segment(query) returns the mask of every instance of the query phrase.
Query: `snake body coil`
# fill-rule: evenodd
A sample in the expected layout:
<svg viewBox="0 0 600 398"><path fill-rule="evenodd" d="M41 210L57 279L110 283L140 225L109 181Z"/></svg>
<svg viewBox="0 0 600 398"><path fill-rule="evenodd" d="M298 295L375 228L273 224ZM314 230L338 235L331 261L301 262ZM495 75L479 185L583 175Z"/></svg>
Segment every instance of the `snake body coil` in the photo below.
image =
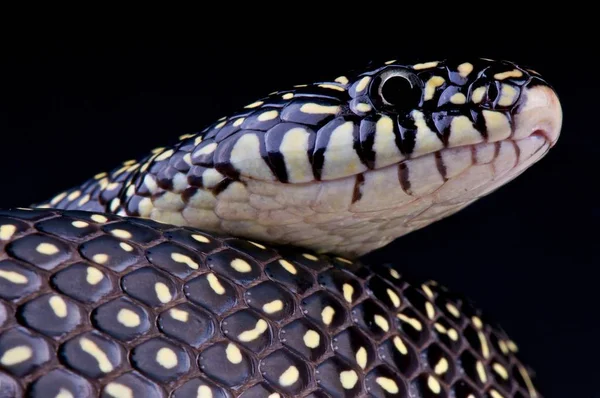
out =
<svg viewBox="0 0 600 398"><path fill-rule="evenodd" d="M450 60L404 65L391 61L324 82L273 93L198 133L182 136L174 146L157 149L140 161L130 161L32 208L0 211L0 397L7 397L246 397L540 397L512 339L467 300L433 281L410 281L398 265L368 266L356 258L457 211L509 181L540 159L558 140L562 119L558 97L537 73L505 61L479 60L457 62Z"/></svg>

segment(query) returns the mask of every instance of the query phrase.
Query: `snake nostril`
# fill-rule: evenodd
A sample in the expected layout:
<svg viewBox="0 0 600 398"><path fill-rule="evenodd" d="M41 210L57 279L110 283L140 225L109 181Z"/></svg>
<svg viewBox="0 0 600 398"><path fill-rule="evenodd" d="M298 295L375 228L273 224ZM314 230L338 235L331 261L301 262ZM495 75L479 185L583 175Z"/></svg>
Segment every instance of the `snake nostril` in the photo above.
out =
<svg viewBox="0 0 600 398"><path fill-rule="evenodd" d="M549 142L552 142L551 138L550 140L550 135L547 131L543 129L538 128L536 129L535 129L531 135L531 137L539 137Z"/></svg>

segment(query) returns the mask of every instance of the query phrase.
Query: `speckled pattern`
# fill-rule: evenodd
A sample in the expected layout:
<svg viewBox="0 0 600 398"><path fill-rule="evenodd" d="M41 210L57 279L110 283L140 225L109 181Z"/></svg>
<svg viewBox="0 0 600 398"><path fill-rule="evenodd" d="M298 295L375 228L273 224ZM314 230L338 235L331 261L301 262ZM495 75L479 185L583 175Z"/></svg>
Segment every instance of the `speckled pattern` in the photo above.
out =
<svg viewBox="0 0 600 398"><path fill-rule="evenodd" d="M523 364L517 358L517 345L468 301L432 281L411 282L393 265L368 266L342 258L211 234L196 230L138 219L76 211L42 210L0 211L0 397L107 398L146 397L361 397L451 397L460 398L539 397Z"/></svg>

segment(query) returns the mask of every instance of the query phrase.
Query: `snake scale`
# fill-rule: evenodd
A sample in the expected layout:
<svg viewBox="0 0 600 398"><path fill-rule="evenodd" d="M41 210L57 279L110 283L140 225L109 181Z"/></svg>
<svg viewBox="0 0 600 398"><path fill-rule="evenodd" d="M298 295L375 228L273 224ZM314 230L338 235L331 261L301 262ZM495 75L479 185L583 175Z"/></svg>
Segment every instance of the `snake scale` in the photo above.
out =
<svg viewBox="0 0 600 398"><path fill-rule="evenodd" d="M123 163L37 205L0 211L0 396L65 398L384 397L462 398L541 397L530 369L518 359L518 348L504 330L466 298L431 280L408 280L400 264L364 265L361 256L460 210L512 180L542 158L558 140L562 122L561 105L553 88L537 72L508 61L448 59L407 64L394 60L371 64L324 82L304 84L270 94L217 121L200 132L181 136L173 145L154 149L144 158Z"/></svg>

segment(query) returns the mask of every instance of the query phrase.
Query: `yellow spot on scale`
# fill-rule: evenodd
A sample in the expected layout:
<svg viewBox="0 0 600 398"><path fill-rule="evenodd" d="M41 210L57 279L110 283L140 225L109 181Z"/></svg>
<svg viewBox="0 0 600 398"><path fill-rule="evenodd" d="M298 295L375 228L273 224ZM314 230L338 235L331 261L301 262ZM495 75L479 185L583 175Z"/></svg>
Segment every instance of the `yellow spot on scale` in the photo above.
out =
<svg viewBox="0 0 600 398"><path fill-rule="evenodd" d="M422 289L425 293L430 299L434 299L434 294L430 287L426 284L422 284L421 287Z"/></svg>
<svg viewBox="0 0 600 398"><path fill-rule="evenodd" d="M64 192L57 195L50 201L51 205L55 205L65 198L67 194L68 193ZM102 173L105 175L106 175L106 173Z"/></svg>
<svg viewBox="0 0 600 398"><path fill-rule="evenodd" d="M433 62L429 62L421 63L413 65L413 69L418 70L428 69L436 67L439 63L439 61L431 61Z"/></svg>
<svg viewBox="0 0 600 398"><path fill-rule="evenodd" d="M330 325L332 321L335 314L335 310L330 306L326 306L322 311L321 314L322 320L325 325Z"/></svg>
<svg viewBox="0 0 600 398"><path fill-rule="evenodd" d="M229 362L234 363L232 364L237 364L241 363L243 359L242 354L240 350L237 346L232 343L229 343L226 349L226 356Z"/></svg>
<svg viewBox="0 0 600 398"><path fill-rule="evenodd" d="M483 325L483 324L480 318L476 316L473 316L472 318L472 322L474 326L478 329L482 329Z"/></svg>
<svg viewBox="0 0 600 398"><path fill-rule="evenodd" d="M375 324L381 328L384 332L388 332L389 330L389 324L386 318L380 315L375 315L374 318Z"/></svg>
<svg viewBox="0 0 600 398"><path fill-rule="evenodd" d="M349 82L349 80L344 76L338 76L334 81L341 84L347 85Z"/></svg>
<svg viewBox="0 0 600 398"><path fill-rule="evenodd" d="M99 283L104 277L103 273L97 269L93 267L87 267L86 280L90 285L95 285Z"/></svg>
<svg viewBox="0 0 600 398"><path fill-rule="evenodd" d="M219 129L223 127L226 123L225 119L224 121L223 121L219 123L215 126L215 129Z"/></svg>
<svg viewBox="0 0 600 398"><path fill-rule="evenodd" d="M447 333L451 340L456 341L458 341L459 337L458 333L454 328L450 328Z"/></svg>
<svg viewBox="0 0 600 398"><path fill-rule="evenodd" d="M213 398L212 390L208 386L204 385L202 385L198 387L197 394L196 398Z"/></svg>
<svg viewBox="0 0 600 398"><path fill-rule="evenodd" d="M265 332L268 328L268 325L266 321L262 319L259 319L256 324L254 329L248 330L241 333L238 337L239 340L245 342L250 342L255 340L259 338L261 334Z"/></svg>
<svg viewBox="0 0 600 398"><path fill-rule="evenodd" d="M129 232L125 230L121 229L115 229L111 231L111 234L116 237L123 239L130 239L132 238L132 234Z"/></svg>
<svg viewBox="0 0 600 398"><path fill-rule="evenodd" d="M449 368L449 364L446 358L442 357L437 363L434 368L434 372L439 375L441 375L447 372Z"/></svg>
<svg viewBox="0 0 600 398"><path fill-rule="evenodd" d="M107 262L109 258L108 254L100 253L99 254L95 254L92 258L93 261L99 264L103 264Z"/></svg>
<svg viewBox="0 0 600 398"><path fill-rule="evenodd" d="M89 202L90 198L90 196L91 195L87 194L81 198L78 203L78 206L82 206L88 202Z"/></svg>
<svg viewBox="0 0 600 398"><path fill-rule="evenodd" d="M191 138L195 137L194 136L193 134L184 134L179 136L179 140L181 141Z"/></svg>
<svg viewBox="0 0 600 398"><path fill-rule="evenodd" d="M261 249L266 250L266 246L263 245L252 241L248 241L248 242L257 247Z"/></svg>
<svg viewBox="0 0 600 398"><path fill-rule="evenodd" d="M280 259L279 262L284 269L288 272L293 275L295 275L297 274L297 270L294 265L287 261L282 259Z"/></svg>
<svg viewBox="0 0 600 398"><path fill-rule="evenodd" d="M429 389L435 394L439 394L441 391L441 386L439 382L434 377L430 375L428 378L428 382L427 383Z"/></svg>
<svg viewBox="0 0 600 398"><path fill-rule="evenodd" d="M17 284L24 284L28 283L28 279L26 276L16 272L12 271L8 271L0 270L0 278L2 278L7 280L12 283Z"/></svg>
<svg viewBox="0 0 600 398"><path fill-rule="evenodd" d="M181 310L176 308L172 308L169 312L170 316L174 319L184 323L188 321L189 317L189 313L186 311Z"/></svg>
<svg viewBox="0 0 600 398"><path fill-rule="evenodd" d="M392 303L396 308L400 307L401 303L401 301L399 297L392 289L389 288L386 290L388 295Z"/></svg>
<svg viewBox="0 0 600 398"><path fill-rule="evenodd" d="M507 346L513 353L517 353L519 351L518 348L518 347L514 341L510 340L507 342Z"/></svg>
<svg viewBox="0 0 600 398"><path fill-rule="evenodd" d="M194 156L204 155L212 153L217 148L217 144L213 142L203 147L196 152L195 152Z"/></svg>
<svg viewBox="0 0 600 398"><path fill-rule="evenodd" d="M367 351L366 351L365 347L360 347L357 352L356 355L356 360L359 365L362 369L365 369L367 365L368 359Z"/></svg>
<svg viewBox="0 0 600 398"><path fill-rule="evenodd" d="M476 104L480 103L483 99L484 96L486 92L486 88L484 87L477 87L472 93L471 97L471 101Z"/></svg>
<svg viewBox="0 0 600 398"><path fill-rule="evenodd" d="M309 348L313 349L318 347L320 343L320 336L316 331L312 330L307 330L303 337L304 344Z"/></svg>
<svg viewBox="0 0 600 398"><path fill-rule="evenodd" d="M435 310L433 306L430 302L426 302L425 306L427 315L430 320L433 320L435 316Z"/></svg>
<svg viewBox="0 0 600 398"><path fill-rule="evenodd" d="M285 387L290 386L297 382L299 378L299 373L298 369L294 366L291 366L281 374L279 378L279 383L280 385Z"/></svg>
<svg viewBox="0 0 600 398"><path fill-rule="evenodd" d="M31 348L27 346L16 346L18 347L11 348L4 352L4 353L0 359L0 363L4 366L12 366L17 365L28 360L33 356L33 352Z"/></svg>
<svg viewBox="0 0 600 398"><path fill-rule="evenodd" d="M476 370L478 374L478 376L481 382L485 384L487 381L487 375L483 364L481 361L477 361L476 366Z"/></svg>
<svg viewBox="0 0 600 398"><path fill-rule="evenodd" d="M188 256L180 253L172 253L171 255L171 259L176 262L179 263L185 264L192 269L196 269L195 270L199 269L199 265Z"/></svg>
<svg viewBox="0 0 600 398"><path fill-rule="evenodd" d="M357 373L353 370L346 370L348 371L344 371L340 372L340 382L343 388L348 390L353 389L356 384L358 381L358 377Z"/></svg>
<svg viewBox="0 0 600 398"><path fill-rule="evenodd" d="M94 222L102 224L107 222L108 220L108 218L102 215L98 214L93 214L91 217L91 218Z"/></svg>
<svg viewBox="0 0 600 398"><path fill-rule="evenodd" d="M403 355L407 355L408 354L408 350L406 346L400 337L396 336L395 336L393 340L395 348Z"/></svg>
<svg viewBox="0 0 600 398"><path fill-rule="evenodd" d="M493 77L498 80L503 80L509 78L518 78L523 76L522 72L516 69L513 69L515 70L500 73L496 73Z"/></svg>
<svg viewBox="0 0 600 398"><path fill-rule="evenodd" d="M201 243L210 243L210 240L204 236L198 234L194 234L190 236L195 240Z"/></svg>
<svg viewBox="0 0 600 398"><path fill-rule="evenodd" d="M155 292L157 296L157 297L161 303L165 304L171 301L172 299L172 295L168 287L162 282L159 282L155 283Z"/></svg>
<svg viewBox="0 0 600 398"><path fill-rule="evenodd" d="M427 101L432 99L435 93L436 88L437 88L441 86L445 83L445 79L439 76L433 76L427 81L425 86L424 101Z"/></svg>
<svg viewBox="0 0 600 398"><path fill-rule="evenodd" d="M124 250L124 251L129 252L133 251L133 247L130 245L124 242L120 242L119 246Z"/></svg>
<svg viewBox="0 0 600 398"><path fill-rule="evenodd" d="M366 103L359 103L356 105L356 109L357 111L365 113L371 111L372 108L371 105L370 105Z"/></svg>
<svg viewBox="0 0 600 398"><path fill-rule="evenodd" d="M214 292L219 295L223 295L225 293L225 289L218 279L217 278L213 273L211 273L207 275L207 280L209 284L209 285Z"/></svg>
<svg viewBox="0 0 600 398"><path fill-rule="evenodd" d="M246 273L251 272L252 268L249 263L242 259L237 258L231 261L230 266L236 271L242 273Z"/></svg>
<svg viewBox="0 0 600 398"><path fill-rule="evenodd" d="M114 382L110 382L106 387L105 391L111 396L115 398L134 398L134 394L132 389L126 385Z"/></svg>
<svg viewBox="0 0 600 398"><path fill-rule="evenodd" d="M238 127L244 122L245 118L241 117L243 118L239 118L234 121L233 125L234 127Z"/></svg>
<svg viewBox="0 0 600 398"><path fill-rule="evenodd" d="M284 307L283 301L278 299L277 299L263 305L263 311L268 314L272 314L281 311Z"/></svg>
<svg viewBox="0 0 600 398"><path fill-rule="evenodd" d="M538 395L535 389L531 379L526 369L519 365L518 364L518 369L526 385L531 398L537 398Z"/></svg>
<svg viewBox="0 0 600 398"><path fill-rule="evenodd" d="M390 274L393 278L398 279L402 278L401 277L401 275L394 269L390 269Z"/></svg>
<svg viewBox="0 0 600 398"><path fill-rule="evenodd" d="M446 308L454 317L459 318L460 318L460 313L457 307L451 303L447 303L446 306Z"/></svg>
<svg viewBox="0 0 600 398"><path fill-rule="evenodd" d="M89 225L89 223L82 221L73 221L72 224L75 228L79 228L79 229L88 227Z"/></svg>
<svg viewBox="0 0 600 398"><path fill-rule="evenodd" d="M303 256L305 258L312 261L318 261L318 259L317 257L313 255L308 253L304 253Z"/></svg>
<svg viewBox="0 0 600 398"><path fill-rule="evenodd" d="M65 318L67 315L67 306L64 300L59 296L53 296L49 299L49 303L51 308L56 316L60 318Z"/></svg>
<svg viewBox="0 0 600 398"><path fill-rule="evenodd" d="M505 341L503 340L499 340L499 346L503 354L508 355L510 351L509 350Z"/></svg>
<svg viewBox="0 0 600 398"><path fill-rule="evenodd" d="M505 367L498 363L494 363L493 366L494 371L499 375L505 380L508 380L509 376L508 372Z"/></svg>
<svg viewBox="0 0 600 398"><path fill-rule="evenodd" d="M422 330L422 325L420 321L414 318L409 317L403 314L397 314L397 318L406 323L407 323L412 326L415 330L420 331Z"/></svg>
<svg viewBox="0 0 600 398"><path fill-rule="evenodd" d="M114 367L109 360L107 356L96 344L96 343L89 339L84 337L80 339L79 343L82 350L92 356L97 362L101 371L104 373L108 373L112 371Z"/></svg>
<svg viewBox="0 0 600 398"><path fill-rule="evenodd" d="M41 254L48 255L54 255L58 253L59 252L59 248L55 245L50 243L41 243L36 247L36 251Z"/></svg>
<svg viewBox="0 0 600 398"><path fill-rule="evenodd" d="M387 65L394 64L392 63L396 62L396 60L391 60L387 61L383 64Z"/></svg>
<svg viewBox="0 0 600 398"><path fill-rule="evenodd" d="M171 349L166 347L164 347L157 351L156 357L156 361L163 367L167 369L171 369L177 366L178 362L177 356L175 352Z"/></svg>
<svg viewBox="0 0 600 398"><path fill-rule="evenodd" d="M257 101L245 106L245 108L250 109L258 107L264 103L263 101Z"/></svg>
<svg viewBox="0 0 600 398"><path fill-rule="evenodd" d="M345 90L344 88L333 84L319 84L319 87L329 89L331 89L344 92Z"/></svg>
<svg viewBox="0 0 600 398"><path fill-rule="evenodd" d="M202 136L197 136L199 137L196 137L194 141L194 145L196 146L200 144L202 142L203 138Z"/></svg>
<svg viewBox="0 0 600 398"><path fill-rule="evenodd" d="M282 97L284 100L288 100L293 98L294 96L294 94L292 93L285 93L287 94L283 94Z"/></svg>
<svg viewBox="0 0 600 398"><path fill-rule="evenodd" d="M258 121L267 121L274 120L279 115L278 111L274 110L269 110L271 111L267 111L260 114L257 118Z"/></svg>
<svg viewBox="0 0 600 398"><path fill-rule="evenodd" d="M141 322L139 315L133 311L127 308L123 308L118 312L117 317L118 322L125 326L129 328L134 328L140 326Z"/></svg>
<svg viewBox="0 0 600 398"><path fill-rule="evenodd" d="M58 393L55 397L56 398L75 398L70 391L63 388L60 388L59 392Z"/></svg>
<svg viewBox="0 0 600 398"><path fill-rule="evenodd" d="M114 198L116 199L113 199L110 205L110 208L112 212L115 212L117 210L121 203L119 198Z"/></svg>
<svg viewBox="0 0 600 398"><path fill-rule="evenodd" d="M450 101L451 103L456 104L465 104L467 100L465 95L462 93L455 93L455 94L451 96Z"/></svg>
<svg viewBox="0 0 600 398"><path fill-rule="evenodd" d="M491 398L504 398L504 396L494 389L492 389L491 391L490 389L490 394ZM533 398L533 396L531 397Z"/></svg>
<svg viewBox="0 0 600 398"><path fill-rule="evenodd" d="M389 378L383 377L377 377L376 379L376 383L387 392L391 394L396 394L400 391L399 390L398 386L395 381Z"/></svg>
<svg viewBox="0 0 600 398"><path fill-rule="evenodd" d="M336 257L337 260L343 262L343 263L352 264L352 261L349 260L342 257Z"/></svg>
<svg viewBox="0 0 600 398"><path fill-rule="evenodd" d="M465 78L466 77L472 72L474 67L473 66L471 63L467 62L465 63L463 63L458 66L458 71L461 77Z"/></svg>
<svg viewBox="0 0 600 398"><path fill-rule="evenodd" d="M121 183L115 182L109 183L106 189L109 191L115 190L115 189L119 188L120 184Z"/></svg>
<svg viewBox="0 0 600 398"><path fill-rule="evenodd" d="M343 294L345 299L348 303L352 303L352 297L354 292L354 288L350 284L346 283L343 286Z"/></svg>
<svg viewBox="0 0 600 398"><path fill-rule="evenodd" d="M300 107L300 111L307 114L337 114L341 108L338 106L327 106L314 103L305 103Z"/></svg>
<svg viewBox="0 0 600 398"><path fill-rule="evenodd" d="M78 198L81 194L82 193L78 190L76 190L69 194L67 198L70 201L72 201Z"/></svg>
<svg viewBox="0 0 600 398"><path fill-rule="evenodd" d="M518 94L517 90L513 87L509 85L503 84L500 91L501 93L500 98L498 102L498 105L503 106L510 106L514 104L516 100Z"/></svg>
<svg viewBox="0 0 600 398"><path fill-rule="evenodd" d="M106 172L102 172L97 174L93 177L95 180L99 180L107 176L107 173Z"/></svg>
<svg viewBox="0 0 600 398"><path fill-rule="evenodd" d="M356 86L356 93L358 94L360 93L367 88L368 85L371 80L371 77L369 76L365 76L360 80Z"/></svg>

